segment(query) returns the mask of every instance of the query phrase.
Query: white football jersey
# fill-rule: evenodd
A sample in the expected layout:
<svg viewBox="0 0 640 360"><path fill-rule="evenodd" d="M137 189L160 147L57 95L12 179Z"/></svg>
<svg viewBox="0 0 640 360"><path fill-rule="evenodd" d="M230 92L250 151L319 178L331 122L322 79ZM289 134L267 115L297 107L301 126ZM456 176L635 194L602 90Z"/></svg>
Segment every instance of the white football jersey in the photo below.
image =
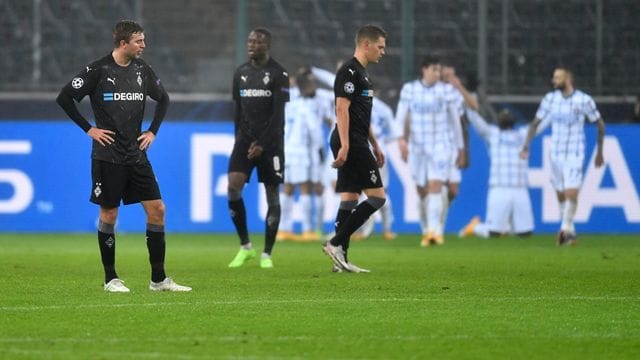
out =
<svg viewBox="0 0 640 360"><path fill-rule="evenodd" d="M525 142L528 131L528 126L506 130L501 130L498 126L489 124L474 110L467 109L467 115L470 122L479 134L486 142L489 148L490 164L490 170L489 185L503 187L527 187L527 169L528 165L526 160L520 158L520 152Z"/></svg>
<svg viewBox="0 0 640 360"><path fill-rule="evenodd" d="M381 146L386 142L394 138L393 126L394 116L392 109L384 102L375 96L373 99L371 119L371 126L374 134L378 142Z"/></svg>
<svg viewBox="0 0 640 360"><path fill-rule="evenodd" d="M551 124L552 128L552 143L551 156L556 159L584 159L585 145L584 123L586 118L589 122L596 122L601 116L596 107L594 100L587 94L579 90L575 90L572 95L565 98L560 90L556 90L545 95L536 113L536 117L542 121L539 127L543 130Z"/></svg>
<svg viewBox="0 0 640 360"><path fill-rule="evenodd" d="M459 95L452 85L441 82L437 82L430 86L424 85L420 79L404 84L401 91L396 114L396 130L402 134L406 116L409 116L410 127L409 142L413 145L432 151L439 149L447 149L452 146L448 131L453 128L456 134L455 145L462 149L462 140L460 132L459 113Z"/></svg>
<svg viewBox="0 0 640 360"><path fill-rule="evenodd" d="M330 102L325 98L317 95L314 97L304 97L300 96L286 104L285 111L285 128L284 132L285 140L285 158L296 158L305 157L313 151L317 151L324 148L323 123L324 119L333 117L333 111Z"/></svg>

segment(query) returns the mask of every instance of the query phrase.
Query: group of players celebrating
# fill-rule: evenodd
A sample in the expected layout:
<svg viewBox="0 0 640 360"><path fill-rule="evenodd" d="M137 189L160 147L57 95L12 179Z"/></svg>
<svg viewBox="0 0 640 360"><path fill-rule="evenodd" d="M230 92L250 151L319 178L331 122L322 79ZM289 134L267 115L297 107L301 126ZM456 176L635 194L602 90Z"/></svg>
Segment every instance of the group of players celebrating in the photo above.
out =
<svg viewBox="0 0 640 360"><path fill-rule="evenodd" d="M329 82L334 92L318 89L316 80L327 74L309 69L298 71L291 87L288 71L270 56L271 34L265 27L250 31L247 42L248 62L238 67L233 77L235 140L228 167L228 207L242 247L228 266L235 269L258 255L248 235L243 189L255 167L265 190L268 208L265 223L265 240L259 263L262 268L274 267L271 255L277 235L285 239L292 234L292 196L296 187L300 188L300 200L304 213L302 239L316 239L311 219L311 198L322 194L322 171L325 145L322 123L336 121L329 142L334 161L325 161L335 169L335 191L339 196L334 232L322 248L331 260L333 272L370 272L352 263L348 256L350 240L375 212L383 208L384 238L392 239L390 206L386 193L385 143L397 142L402 158L408 162L417 189L422 236L420 244L425 247L444 243L444 225L449 204L456 195L461 178L460 169L467 165L465 124L467 120L487 142L491 161L486 223L474 218L460 233L464 236L474 234L485 236L513 233L525 236L534 230L526 179L528 147L534 135L552 125L552 183L557 192L562 212L562 222L557 244L576 243L573 223L584 160L584 119L598 123L596 166L603 165L602 146L604 124L592 98L573 87L573 76L567 68L556 68L552 81L555 89L545 96L529 129L516 129L513 114L503 110L497 117L497 126L489 123L478 113L478 100L465 89L451 67L443 66L437 57L427 56L421 64L419 78L403 85L395 114L374 96L373 81L366 70L368 66L379 62L385 53L387 33L378 26L366 25L356 31L354 56L343 63ZM72 120L93 139L91 201L99 205L98 241L105 275L104 290L108 292L130 292L115 271L115 224L120 204L141 203L147 215L147 243L151 268L150 291L191 291L190 287L179 285L165 274L164 204L146 151L155 139L169 103L169 98L159 78L140 57L145 47L144 30L134 21L120 21L114 28L114 49L110 54L88 65L61 90L57 100ZM142 121L147 95L158 102L150 128L142 132ZM95 118L95 126L89 123L74 104L89 95ZM322 225L324 211L321 205L317 211L316 229ZM281 201L280 186L284 185Z"/></svg>

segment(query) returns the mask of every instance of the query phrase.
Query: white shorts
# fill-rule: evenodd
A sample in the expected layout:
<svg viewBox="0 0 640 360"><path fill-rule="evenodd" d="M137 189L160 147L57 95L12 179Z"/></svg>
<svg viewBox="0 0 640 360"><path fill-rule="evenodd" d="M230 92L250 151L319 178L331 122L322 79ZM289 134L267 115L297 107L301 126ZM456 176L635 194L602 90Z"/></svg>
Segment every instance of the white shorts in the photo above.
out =
<svg viewBox="0 0 640 360"><path fill-rule="evenodd" d="M323 169L320 163L320 157L318 156L309 158L309 154L299 155L293 155L289 154L285 159L284 174L284 182L287 184L301 184L307 182L318 182L320 181Z"/></svg>
<svg viewBox="0 0 640 360"><path fill-rule="evenodd" d="M557 159L551 158L551 181L552 185L556 191L563 191L567 189L578 189L581 187L583 178L583 160L578 158L570 159Z"/></svg>
<svg viewBox="0 0 640 360"><path fill-rule="evenodd" d="M449 179L450 165L450 154L446 151L431 151L427 152L423 147L414 147L410 146L409 150L408 161L414 181L418 187L423 187L427 186L428 182L435 180L446 181Z"/></svg>
<svg viewBox="0 0 640 360"><path fill-rule="evenodd" d="M489 231L500 233L523 233L533 231L534 224L530 199L528 189L523 187L490 187L487 199L487 208L486 223Z"/></svg>

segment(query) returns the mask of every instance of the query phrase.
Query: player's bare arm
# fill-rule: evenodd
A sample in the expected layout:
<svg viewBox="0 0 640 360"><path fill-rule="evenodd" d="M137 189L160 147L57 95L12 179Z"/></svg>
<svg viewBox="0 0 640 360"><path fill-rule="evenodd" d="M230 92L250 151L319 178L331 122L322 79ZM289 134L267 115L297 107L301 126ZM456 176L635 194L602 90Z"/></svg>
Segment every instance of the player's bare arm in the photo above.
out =
<svg viewBox="0 0 640 360"><path fill-rule="evenodd" d="M343 166L347 159L350 144L349 141L349 108L351 101L345 97L336 97L336 105L337 127L341 146L337 154L336 158L332 164L335 169Z"/></svg>
<svg viewBox="0 0 640 360"><path fill-rule="evenodd" d="M596 167L600 167L604 164L603 149L603 140L605 132L605 124L602 118L601 118L597 120L596 124L598 128L597 143L597 150L595 160L595 165Z"/></svg>
<svg viewBox="0 0 640 360"><path fill-rule="evenodd" d="M410 113L407 113L404 119L403 126L403 134L398 140L401 157L404 162L407 162L408 158L408 142L410 131Z"/></svg>
<svg viewBox="0 0 640 360"><path fill-rule="evenodd" d="M378 167L383 167L385 162L385 159L384 154L381 149L378 143L372 128L370 125L369 130L369 140L372 146L374 156L375 156Z"/></svg>
<svg viewBox="0 0 640 360"><path fill-rule="evenodd" d="M535 135L538 127L541 122L541 120L537 118L535 118L530 125L528 131L526 139L524 144L520 153L520 158L523 159L527 159L529 156L529 146L531 141Z"/></svg>

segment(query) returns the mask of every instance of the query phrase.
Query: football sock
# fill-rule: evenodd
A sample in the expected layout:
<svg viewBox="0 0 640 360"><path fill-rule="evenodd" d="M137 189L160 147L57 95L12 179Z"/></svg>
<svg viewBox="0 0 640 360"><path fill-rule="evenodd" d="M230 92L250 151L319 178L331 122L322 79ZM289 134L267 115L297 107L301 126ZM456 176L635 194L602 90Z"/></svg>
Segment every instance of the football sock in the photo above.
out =
<svg viewBox="0 0 640 360"><path fill-rule="evenodd" d="M118 276L115 269L115 252L116 246L114 229L115 225L105 223L100 220L98 227L98 241L101 255L101 259L105 274L105 283L107 283Z"/></svg>
<svg viewBox="0 0 640 360"><path fill-rule="evenodd" d="M391 202L389 198L387 198L387 200L382 208L380 209L381 213L380 213L382 221L382 225L383 231L388 232L392 231L391 230L391 226L393 221L393 216Z"/></svg>
<svg viewBox="0 0 640 360"><path fill-rule="evenodd" d="M316 216L316 231L320 232L321 233L323 229L324 221L324 199L322 195L317 195L317 194L313 196L315 204Z"/></svg>
<svg viewBox="0 0 640 360"><path fill-rule="evenodd" d="M440 222L443 208L442 197L441 193L429 193L428 198L428 222L429 226L428 228L430 232L436 235L441 235L442 231L440 226Z"/></svg>
<svg viewBox="0 0 640 360"><path fill-rule="evenodd" d="M152 272L151 275L151 280L156 283L163 281L166 277L164 266L166 247L164 227L165 226L161 225L147 223L146 238L149 255L149 260Z"/></svg>
<svg viewBox="0 0 640 360"><path fill-rule="evenodd" d="M302 209L302 213L303 217L302 222L302 232L308 232L312 230L312 211L311 196L308 194L301 194L299 198Z"/></svg>
<svg viewBox="0 0 640 360"><path fill-rule="evenodd" d="M442 213L440 221L440 226L442 230L444 230L446 223L449 207L450 204L449 199L449 194L448 188L447 186L443 186L441 191L442 197Z"/></svg>
<svg viewBox="0 0 640 360"><path fill-rule="evenodd" d="M281 208L279 204L277 205L271 204L273 205L269 205L266 218L265 240L264 253L271 254L275 241L276 235L279 225L281 213Z"/></svg>
<svg viewBox="0 0 640 360"><path fill-rule="evenodd" d="M423 196L425 197L420 198L418 203L419 217L422 233L423 235L427 233L428 231L428 196Z"/></svg>
<svg viewBox="0 0 640 360"><path fill-rule="evenodd" d="M575 214L577 206L577 202L572 200L566 200L564 208L563 218L561 228L563 230L573 234L575 231L573 219L574 219Z"/></svg>
<svg viewBox="0 0 640 360"><path fill-rule="evenodd" d="M341 201L339 207L336 217L336 220L334 224L334 230L336 234L337 234L344 222L357 206L357 200L350 201ZM338 243L331 243L335 246L341 245Z"/></svg>
<svg viewBox="0 0 640 360"><path fill-rule="evenodd" d="M229 200L228 203L232 220L236 228L237 233L240 239L241 246L242 245L249 243L249 239L247 227L246 212L244 202L242 198L236 200Z"/></svg>
<svg viewBox="0 0 640 360"><path fill-rule="evenodd" d="M349 246L350 236L377 210L383 206L385 202L385 198L380 198L372 196L361 202L339 227L335 237L330 242L335 246L342 245L343 250L348 250Z"/></svg>
<svg viewBox="0 0 640 360"><path fill-rule="evenodd" d="M293 227L292 222L292 216L291 218L293 203L293 196L283 193L280 195L281 201L281 210L282 208L281 220L279 228L281 231L292 232Z"/></svg>

